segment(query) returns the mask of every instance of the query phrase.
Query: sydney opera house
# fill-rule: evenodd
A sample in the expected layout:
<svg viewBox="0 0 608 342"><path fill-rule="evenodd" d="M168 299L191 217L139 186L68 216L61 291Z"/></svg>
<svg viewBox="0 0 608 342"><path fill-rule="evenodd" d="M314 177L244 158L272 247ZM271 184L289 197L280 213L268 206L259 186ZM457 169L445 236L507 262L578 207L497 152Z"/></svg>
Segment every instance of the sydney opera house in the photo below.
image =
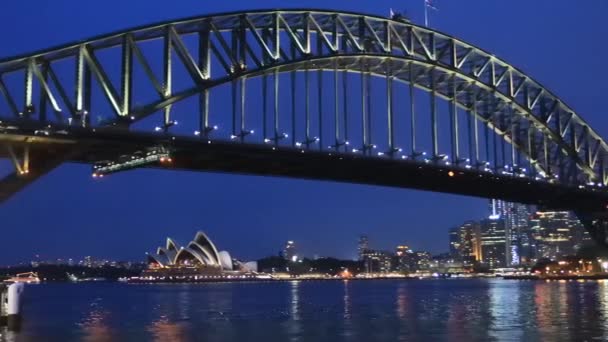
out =
<svg viewBox="0 0 608 342"><path fill-rule="evenodd" d="M184 246L180 246L172 238L167 238L165 247L159 247L155 254L147 254L148 269L143 272L139 280L176 281L199 281L218 279L239 279L256 278L257 270L257 262L244 263L232 258L227 251L218 251L215 245L204 232L199 231L191 242Z"/></svg>

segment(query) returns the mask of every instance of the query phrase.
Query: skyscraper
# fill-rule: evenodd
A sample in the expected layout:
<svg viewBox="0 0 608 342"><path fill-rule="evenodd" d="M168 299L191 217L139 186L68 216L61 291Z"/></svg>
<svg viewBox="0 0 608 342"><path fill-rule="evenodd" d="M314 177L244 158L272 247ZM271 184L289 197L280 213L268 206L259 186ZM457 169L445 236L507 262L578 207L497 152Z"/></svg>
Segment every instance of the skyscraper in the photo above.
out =
<svg viewBox="0 0 608 342"><path fill-rule="evenodd" d="M363 260L365 251L369 250L369 240L367 235L362 235L359 237L358 248L358 254L359 260Z"/></svg>
<svg viewBox="0 0 608 342"><path fill-rule="evenodd" d="M507 243L504 220L498 219L493 215L492 218L481 220L481 246L483 261L487 265L492 269L507 267Z"/></svg>
<svg viewBox="0 0 608 342"><path fill-rule="evenodd" d="M467 267L471 267L477 262L482 260L481 239L481 232L479 223L472 221L467 221L457 228L454 229L457 237L453 237L451 231L450 237L459 240L455 245L456 249L457 247L456 254L452 256L455 257L463 262L463 266Z"/></svg>
<svg viewBox="0 0 608 342"><path fill-rule="evenodd" d="M522 264L522 255L525 255L524 246L529 245L526 236L529 225L529 210L527 205L519 203L513 203L495 199L491 199L489 202L490 219L502 219L504 223L505 234L506 238L505 242L506 244L505 248L506 266L516 266Z"/></svg>
<svg viewBox="0 0 608 342"><path fill-rule="evenodd" d="M454 227L456 228L451 228L449 231L449 248L450 254L453 258L457 258L459 259L461 258L460 251L460 244L461 242L459 234L459 227Z"/></svg>
<svg viewBox="0 0 608 342"><path fill-rule="evenodd" d="M283 251L283 256L286 260L293 261L297 261L297 256L295 242L290 240L291 241L287 241Z"/></svg>

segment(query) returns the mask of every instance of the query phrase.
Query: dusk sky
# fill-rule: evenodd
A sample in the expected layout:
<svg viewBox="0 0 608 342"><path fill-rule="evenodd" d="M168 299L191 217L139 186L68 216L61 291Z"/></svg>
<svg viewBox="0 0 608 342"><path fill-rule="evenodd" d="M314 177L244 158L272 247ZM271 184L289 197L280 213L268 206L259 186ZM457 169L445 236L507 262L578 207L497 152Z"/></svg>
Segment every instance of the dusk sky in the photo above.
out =
<svg viewBox="0 0 608 342"><path fill-rule="evenodd" d="M406 243L416 250L448 251L448 229L469 219L479 219L487 215L487 200L458 196L408 190L326 182L223 174L143 170L120 173L98 183L91 178L90 165L64 164L0 206L1 247L0 266L29 260L37 253L44 259L94 257L127 260L144 260L144 252L153 251L168 235L186 244L198 230L204 230L217 245L240 259L253 259L277 253L286 240L295 240L303 254L355 258L358 235L368 234L373 248L392 250L398 244ZM608 93L606 63L608 50L603 44L608 33L606 0L577 1L569 0L436 0L439 11L431 14L431 26L491 52L521 69L551 90L572 107L604 137L608 137L608 119L603 101ZM166 20L227 11L269 8L316 8L354 11L387 16L390 8L407 11L415 22L423 23L423 0L397 1L382 0L370 1L204 1L198 0L160 1L156 0L142 1L109 0L92 2L71 0L6 1L0 14L0 58L20 54L127 28ZM8 163L0 161L0 176L8 172Z"/></svg>

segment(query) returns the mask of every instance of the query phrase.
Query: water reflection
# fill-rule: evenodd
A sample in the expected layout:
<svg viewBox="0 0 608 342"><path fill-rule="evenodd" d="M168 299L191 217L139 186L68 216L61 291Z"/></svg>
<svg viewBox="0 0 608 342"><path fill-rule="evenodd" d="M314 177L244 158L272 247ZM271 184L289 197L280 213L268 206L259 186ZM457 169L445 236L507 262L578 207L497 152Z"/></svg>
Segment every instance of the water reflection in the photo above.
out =
<svg viewBox="0 0 608 342"><path fill-rule="evenodd" d="M300 312L300 281L290 281L290 286L289 319L287 323L287 333L292 341L296 341L299 340L299 337L302 332L302 326Z"/></svg>
<svg viewBox="0 0 608 342"><path fill-rule="evenodd" d="M308 282L186 285L97 285L93 287L42 285L29 289L23 329L14 340L21 341L69 340L100 341L126 340L181 341L195 340L212 341L385 341L487 341L518 340L529 341L608 340L608 282L556 282L487 280L473 280L367 281ZM7 340L6 331L0 331L0 341Z"/></svg>
<svg viewBox="0 0 608 342"><path fill-rule="evenodd" d="M110 313L103 309L101 303L101 299L96 299L91 305L91 309L89 313L79 325L83 335L83 341L94 342L113 341L114 339L108 320Z"/></svg>
<svg viewBox="0 0 608 342"><path fill-rule="evenodd" d="M491 336L499 340L521 340L523 333L520 322L521 314L518 303L521 292L519 286L501 280L491 281L489 289L490 305L490 313L492 320L492 332Z"/></svg>
<svg viewBox="0 0 608 342"><path fill-rule="evenodd" d="M408 307L407 306L407 300L406 289L404 285L397 287L396 313L398 318L402 320L406 319Z"/></svg>
<svg viewBox="0 0 608 342"><path fill-rule="evenodd" d="M156 321L151 324L148 328L148 332L150 332L154 341L160 342L171 341L179 342L180 341L188 341L185 330L185 322L176 323L174 322L170 322L166 316L162 316Z"/></svg>

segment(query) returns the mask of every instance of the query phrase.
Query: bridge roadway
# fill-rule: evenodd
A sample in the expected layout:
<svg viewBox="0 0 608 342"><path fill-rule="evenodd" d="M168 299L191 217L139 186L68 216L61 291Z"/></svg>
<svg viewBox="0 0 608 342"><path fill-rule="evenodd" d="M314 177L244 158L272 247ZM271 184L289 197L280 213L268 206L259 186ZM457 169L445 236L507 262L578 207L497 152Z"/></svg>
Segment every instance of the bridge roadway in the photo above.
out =
<svg viewBox="0 0 608 342"><path fill-rule="evenodd" d="M64 130L55 130L47 135L34 135L34 128L22 126L18 129L0 135L0 144L9 143L15 146L26 143L30 146L31 159L30 174L23 176L10 176L0 181L0 203L6 200L30 181L43 175L65 161L90 164L104 160L116 160L119 156L141 151L148 147L166 146L172 150L173 163L169 165L153 165L148 167L154 167L181 170L222 172L268 176L277 176L407 188L487 198L500 198L504 200L538 205L545 208L592 212L604 211L608 202L608 192L600 188L568 186L509 175L494 174L478 170L426 163L419 161L371 157L354 154L338 154L326 151L318 152L281 146L212 141L198 138L175 137L159 133L140 133L112 128L108 129L87 129L71 128ZM0 149L0 157L8 157L5 149Z"/></svg>

